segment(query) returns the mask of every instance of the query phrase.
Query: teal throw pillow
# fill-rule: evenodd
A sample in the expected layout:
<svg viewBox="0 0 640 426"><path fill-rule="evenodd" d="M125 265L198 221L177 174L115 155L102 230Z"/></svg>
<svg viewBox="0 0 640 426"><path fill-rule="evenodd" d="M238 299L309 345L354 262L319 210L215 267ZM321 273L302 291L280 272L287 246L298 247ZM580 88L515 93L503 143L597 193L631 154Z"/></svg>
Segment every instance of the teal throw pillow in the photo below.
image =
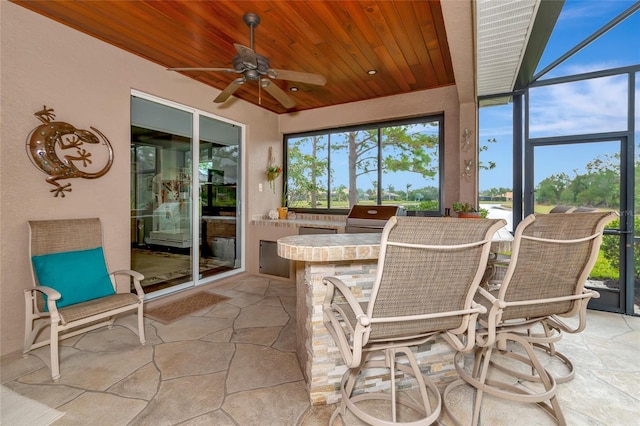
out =
<svg viewBox="0 0 640 426"><path fill-rule="evenodd" d="M32 256L34 271L40 285L50 287L60 292L61 297L57 302L57 307L59 308L110 295L115 294L106 266L102 246L93 249L55 253L37 256ZM45 311L48 310L45 295Z"/></svg>

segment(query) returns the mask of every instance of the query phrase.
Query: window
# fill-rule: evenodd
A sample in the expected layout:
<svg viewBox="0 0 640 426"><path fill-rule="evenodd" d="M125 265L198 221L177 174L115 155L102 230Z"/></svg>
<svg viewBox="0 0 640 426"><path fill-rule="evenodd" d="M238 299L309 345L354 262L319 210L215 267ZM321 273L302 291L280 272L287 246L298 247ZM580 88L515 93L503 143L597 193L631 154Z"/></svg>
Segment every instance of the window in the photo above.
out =
<svg viewBox="0 0 640 426"><path fill-rule="evenodd" d="M434 215L441 213L443 164L443 117L439 115L399 121L371 124L305 133L285 135L285 151L287 156L285 170L288 207L298 210L344 212L356 204L385 204L402 205L409 211L419 211Z"/></svg>
<svg viewBox="0 0 640 426"><path fill-rule="evenodd" d="M488 210L487 218L502 218L507 219L507 230L513 231L511 214L505 218L505 213L511 211L513 200L513 171L514 167L513 156L514 131L513 126L513 103L504 104L488 102L488 106L480 107L479 112L479 142L478 153L479 157L478 174L479 193L478 197L480 208Z"/></svg>

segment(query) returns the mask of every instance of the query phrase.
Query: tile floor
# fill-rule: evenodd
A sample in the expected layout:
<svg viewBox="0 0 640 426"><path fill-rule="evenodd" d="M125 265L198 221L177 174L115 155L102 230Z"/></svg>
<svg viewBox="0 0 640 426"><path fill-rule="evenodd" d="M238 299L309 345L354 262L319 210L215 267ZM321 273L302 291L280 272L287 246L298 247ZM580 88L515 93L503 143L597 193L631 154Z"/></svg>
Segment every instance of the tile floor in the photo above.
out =
<svg viewBox="0 0 640 426"><path fill-rule="evenodd" d="M51 381L50 372L38 357L31 355L24 358L18 353L0 359L2 385L65 413L54 425L326 425L334 407L313 407L309 405L304 382L294 351L295 327L295 288L291 283L258 277L251 277L209 290L232 299L168 325L147 321L147 344L141 347L135 335L122 326L99 330L64 341L61 351L61 379L56 383ZM571 382L559 385L559 398L569 425L624 425L637 424L640 408L640 318L590 311L587 330L579 335L566 335L557 347L573 360L577 370L577 377ZM483 411L483 425L549 425L554 423L540 408L488 400ZM471 395L463 387L460 394L453 395L452 408L455 414L464 412ZM135 323L133 315L118 320ZM343 423L360 424L349 417ZM444 414L441 418L443 424L451 424Z"/></svg>

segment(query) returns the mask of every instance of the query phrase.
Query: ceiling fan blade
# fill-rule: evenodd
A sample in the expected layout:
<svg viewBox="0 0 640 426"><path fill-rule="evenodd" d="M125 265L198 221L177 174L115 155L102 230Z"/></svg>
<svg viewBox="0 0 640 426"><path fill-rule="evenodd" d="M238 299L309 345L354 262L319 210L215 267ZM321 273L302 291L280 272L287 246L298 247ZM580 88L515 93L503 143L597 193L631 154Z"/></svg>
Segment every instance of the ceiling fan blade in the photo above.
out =
<svg viewBox="0 0 640 426"><path fill-rule="evenodd" d="M228 68L218 68L196 67L178 67L176 68L167 68L167 70L172 71L211 71L218 72L237 73L238 71Z"/></svg>
<svg viewBox="0 0 640 426"><path fill-rule="evenodd" d="M290 97L281 89L277 85L272 83L269 79L260 79L260 85L280 103L286 108L293 108L296 104L294 100Z"/></svg>
<svg viewBox="0 0 640 426"><path fill-rule="evenodd" d="M242 77L236 79L232 82L215 98L213 102L218 103L223 103L246 81Z"/></svg>
<svg viewBox="0 0 640 426"><path fill-rule="evenodd" d="M247 68L251 69L255 69L258 67L256 54L252 49L243 45L234 42L234 46L238 52L239 55L242 62Z"/></svg>
<svg viewBox="0 0 640 426"><path fill-rule="evenodd" d="M319 74L301 72L286 70L272 69L267 70L267 74L270 78L287 80L296 82L305 83L322 86L326 84L326 78Z"/></svg>

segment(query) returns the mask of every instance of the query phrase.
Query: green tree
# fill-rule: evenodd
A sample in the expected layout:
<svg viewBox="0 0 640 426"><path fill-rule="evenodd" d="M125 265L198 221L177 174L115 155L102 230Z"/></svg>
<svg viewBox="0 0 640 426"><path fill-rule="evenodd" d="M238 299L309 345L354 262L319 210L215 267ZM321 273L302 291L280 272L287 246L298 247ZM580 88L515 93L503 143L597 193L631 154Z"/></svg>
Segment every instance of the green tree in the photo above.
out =
<svg viewBox="0 0 640 426"><path fill-rule="evenodd" d="M377 171L380 166L383 173L401 171L407 171L417 173L424 177L434 177L438 171L438 164L432 160L438 148L438 140L437 136L423 132L412 132L419 124L411 124L409 125L393 126L382 128L381 133L382 137L381 148L386 155L382 158L382 164L378 163L378 129L353 131L344 133L344 142L332 144L334 151L348 151L348 174L349 202L350 206L357 204L357 177ZM382 189L376 186L377 193Z"/></svg>
<svg viewBox="0 0 640 426"><path fill-rule="evenodd" d="M313 209L318 206L319 181L326 176L328 163L327 154L327 147L321 137L316 136L306 137L289 143L287 177L287 186L289 194L290 205L293 207L297 206L302 202ZM309 143L311 154L304 154L301 148Z"/></svg>
<svg viewBox="0 0 640 426"><path fill-rule="evenodd" d="M504 197L506 197L506 194L512 191L511 188L500 187L498 188L494 187L487 190L481 191L479 194L480 196L489 197L492 199Z"/></svg>
<svg viewBox="0 0 640 426"><path fill-rule="evenodd" d="M620 175L620 155L617 153L613 155L607 154L596 158L588 163L586 167L588 180L587 189L580 194L578 200L581 205L600 206L612 208L617 208L620 204L620 187L619 183Z"/></svg>
<svg viewBox="0 0 640 426"><path fill-rule="evenodd" d="M344 184L342 184L335 190L336 192L336 201L340 202L341 200L342 202L345 197L347 188L346 187Z"/></svg>
<svg viewBox="0 0 640 426"><path fill-rule="evenodd" d="M556 204L560 202L561 196L571 183L571 180L566 173L561 173L556 175L552 175L542 180L537 186L535 191L536 201L541 204Z"/></svg>
<svg viewBox="0 0 640 426"><path fill-rule="evenodd" d="M479 169L488 170L494 169L496 167L496 163L493 161L487 161L486 164L482 161L481 162L480 160L478 165ZM480 145L478 149L479 154L480 153L486 151L490 148L488 144L494 143L498 143L496 138L490 138L488 139L487 140L487 145Z"/></svg>

